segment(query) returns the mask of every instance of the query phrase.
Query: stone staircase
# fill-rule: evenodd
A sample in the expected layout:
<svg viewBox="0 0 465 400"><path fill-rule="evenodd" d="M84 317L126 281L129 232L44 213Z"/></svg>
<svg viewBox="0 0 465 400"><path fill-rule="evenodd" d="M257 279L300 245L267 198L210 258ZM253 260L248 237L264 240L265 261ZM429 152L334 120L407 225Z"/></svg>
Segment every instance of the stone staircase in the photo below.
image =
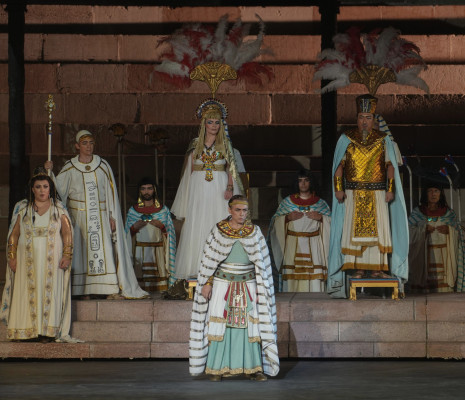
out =
<svg viewBox="0 0 465 400"><path fill-rule="evenodd" d="M277 297L278 325L278 345L280 358L451 358L460 359L465 357L465 294L446 294L409 296L405 299L397 301L360 295L357 301L331 299L325 294L295 293L279 293ZM0 358L76 359L91 358L97 359L168 358L187 358L190 317L192 303L188 301L166 301L155 295L154 299L134 301L115 301L105 300L73 301L73 315L72 336L86 341L78 344L58 343L6 342L6 327L2 324L0 328Z"/></svg>

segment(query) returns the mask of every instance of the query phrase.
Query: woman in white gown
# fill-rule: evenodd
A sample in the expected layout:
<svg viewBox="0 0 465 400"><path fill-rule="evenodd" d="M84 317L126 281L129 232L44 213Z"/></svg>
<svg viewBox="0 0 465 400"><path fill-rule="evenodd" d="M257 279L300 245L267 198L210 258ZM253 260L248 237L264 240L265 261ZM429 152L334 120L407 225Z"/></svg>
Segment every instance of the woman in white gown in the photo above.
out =
<svg viewBox="0 0 465 400"><path fill-rule="evenodd" d="M201 121L198 137L191 142L188 149L182 177L171 211L179 219L185 219L183 226L176 257L175 277L170 277L170 285L177 279L197 278L203 248L208 235L215 224L228 216L228 200L235 194L243 194L243 188L239 175L238 167L243 169L239 153L233 149L228 134L228 129L226 121L227 113L225 105L214 99L208 99L197 108L197 115Z"/></svg>
<svg viewBox="0 0 465 400"><path fill-rule="evenodd" d="M0 315L7 324L7 339L18 340L39 338L43 343L51 340L64 341L72 341L69 335L71 316L70 268L73 246L72 228L68 213L60 201L56 199L56 193L53 181L42 171L31 179L29 189L30 193L29 198L18 202L15 206L7 240L8 252L8 265Z"/></svg>

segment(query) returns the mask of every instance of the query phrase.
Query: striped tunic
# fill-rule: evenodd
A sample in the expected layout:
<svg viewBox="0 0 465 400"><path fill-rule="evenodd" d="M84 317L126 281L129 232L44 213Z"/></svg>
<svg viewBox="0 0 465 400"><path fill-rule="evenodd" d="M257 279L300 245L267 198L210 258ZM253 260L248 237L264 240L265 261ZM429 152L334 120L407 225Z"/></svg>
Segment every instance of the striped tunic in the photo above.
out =
<svg viewBox="0 0 465 400"><path fill-rule="evenodd" d="M189 371L191 375L199 375L204 372L208 353L208 343L209 325L206 319L208 308L208 302L201 294L202 289L209 277L213 275L219 264L227 258L235 242L239 241L247 254L251 263L255 265L256 280L258 296L258 303L259 333L262 346L262 352L263 372L274 377L279 371L279 361L277 347L277 319L272 274L268 248L259 227L255 226L253 230L249 235L238 238L229 236L220 230L216 224L209 235L205 244L198 277L198 281L193 305L190 334L189 349Z"/></svg>

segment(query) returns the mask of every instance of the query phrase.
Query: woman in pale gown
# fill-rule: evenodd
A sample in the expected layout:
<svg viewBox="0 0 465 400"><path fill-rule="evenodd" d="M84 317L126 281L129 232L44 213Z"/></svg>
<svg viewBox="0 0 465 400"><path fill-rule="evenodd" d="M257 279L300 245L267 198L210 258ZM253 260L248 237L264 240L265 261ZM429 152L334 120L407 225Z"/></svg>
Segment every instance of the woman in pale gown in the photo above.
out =
<svg viewBox="0 0 465 400"><path fill-rule="evenodd" d="M175 276L169 278L172 285L176 279L185 279L197 277L204 244L209 233L215 224L228 216L228 200L235 194L243 194L243 188L239 175L239 170L243 170L243 165L238 152L233 149L228 134L228 129L226 121L227 112L224 104L212 99L208 99L201 104L197 111L197 115L201 120L199 136L191 142L188 149L182 178L171 210L177 219L185 219L183 226L176 257Z"/></svg>
<svg viewBox="0 0 465 400"><path fill-rule="evenodd" d="M7 338L11 340L24 340L37 338L43 342L55 340L60 341L72 341L69 335L71 318L70 267L73 249L72 229L69 216L62 204L57 198L53 181L41 170L30 181L28 199L24 199L15 205L7 241L7 255L8 265L0 315L7 324Z"/></svg>

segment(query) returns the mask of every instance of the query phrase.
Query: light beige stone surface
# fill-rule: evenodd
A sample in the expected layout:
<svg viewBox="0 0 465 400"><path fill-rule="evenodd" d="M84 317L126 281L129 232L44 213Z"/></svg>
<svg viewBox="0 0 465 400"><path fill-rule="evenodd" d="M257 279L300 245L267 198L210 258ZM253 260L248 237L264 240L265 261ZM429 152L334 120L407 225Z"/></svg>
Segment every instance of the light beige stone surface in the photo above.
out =
<svg viewBox="0 0 465 400"><path fill-rule="evenodd" d="M353 342L347 342L343 343L339 342L291 342L289 349L289 357L306 358L335 358L333 357L342 358L360 358L373 357L373 343Z"/></svg>
<svg viewBox="0 0 465 400"><path fill-rule="evenodd" d="M426 342L376 342L374 344L374 357L397 358L422 358L426 357L427 348L426 348Z"/></svg>
<svg viewBox="0 0 465 400"><path fill-rule="evenodd" d="M149 322L153 321L153 301L143 299L141 300L126 300L104 301L99 301L97 304L97 320L102 321L145 321Z"/></svg>
<svg viewBox="0 0 465 400"><path fill-rule="evenodd" d="M289 322L289 340L292 342L331 342L339 340L338 322Z"/></svg>
<svg viewBox="0 0 465 400"><path fill-rule="evenodd" d="M351 341L389 342L412 342L425 341L426 337L426 324L422 322L367 322L362 321L358 322L339 322L340 335L339 340L344 342Z"/></svg>
<svg viewBox="0 0 465 400"><path fill-rule="evenodd" d="M90 343L90 358L127 358L131 359L140 358L150 358L150 343L126 343L117 342L113 343Z"/></svg>
<svg viewBox="0 0 465 400"><path fill-rule="evenodd" d="M71 335L87 342L150 342L151 334L151 323L147 322L89 322L80 321L72 323Z"/></svg>

